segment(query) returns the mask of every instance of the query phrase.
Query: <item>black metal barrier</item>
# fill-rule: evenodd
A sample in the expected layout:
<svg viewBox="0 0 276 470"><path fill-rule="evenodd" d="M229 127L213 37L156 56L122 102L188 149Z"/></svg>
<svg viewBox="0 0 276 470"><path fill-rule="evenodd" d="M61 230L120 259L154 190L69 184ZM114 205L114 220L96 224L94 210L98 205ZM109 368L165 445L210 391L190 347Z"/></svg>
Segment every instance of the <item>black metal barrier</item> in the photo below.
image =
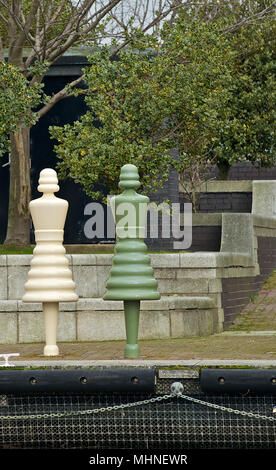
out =
<svg viewBox="0 0 276 470"><path fill-rule="evenodd" d="M36 369L34 370L2 370L0 374L0 393L6 393L47 392L66 393L71 392L98 393L109 392L155 392L156 372L154 369L145 369L129 370L125 369L93 370L89 369L69 370L62 370Z"/></svg>
<svg viewBox="0 0 276 470"><path fill-rule="evenodd" d="M0 370L0 449L147 449L151 450L190 449L276 449L276 397L270 390L256 393L242 387L240 391L222 392L214 388L213 392L206 393L202 388L211 387L212 379L216 385L219 378L223 377L226 383L234 378L227 375L230 370L216 369L220 376L211 371L210 377L202 370L198 378L169 380L170 384L164 392L160 393L163 386L155 369L138 369L96 370ZM257 374L260 382L254 382L256 371L252 370L252 385L260 383L262 374ZM274 378L274 371L270 370L268 377L264 371L265 380ZM16 377L20 377L18 384Z"/></svg>

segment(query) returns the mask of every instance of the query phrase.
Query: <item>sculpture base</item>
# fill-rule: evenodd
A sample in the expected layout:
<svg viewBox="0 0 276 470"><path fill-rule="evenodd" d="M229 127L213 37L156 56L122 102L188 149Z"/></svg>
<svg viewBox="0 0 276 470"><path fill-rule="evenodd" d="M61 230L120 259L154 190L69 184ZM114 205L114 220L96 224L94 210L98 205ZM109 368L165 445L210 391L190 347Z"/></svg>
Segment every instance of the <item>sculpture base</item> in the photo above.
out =
<svg viewBox="0 0 276 470"><path fill-rule="evenodd" d="M46 345L44 348L44 356L58 356L59 354L59 349L57 345Z"/></svg>
<svg viewBox="0 0 276 470"><path fill-rule="evenodd" d="M138 344L127 344L125 347L124 353L124 357L130 359L138 358L140 355L140 349Z"/></svg>

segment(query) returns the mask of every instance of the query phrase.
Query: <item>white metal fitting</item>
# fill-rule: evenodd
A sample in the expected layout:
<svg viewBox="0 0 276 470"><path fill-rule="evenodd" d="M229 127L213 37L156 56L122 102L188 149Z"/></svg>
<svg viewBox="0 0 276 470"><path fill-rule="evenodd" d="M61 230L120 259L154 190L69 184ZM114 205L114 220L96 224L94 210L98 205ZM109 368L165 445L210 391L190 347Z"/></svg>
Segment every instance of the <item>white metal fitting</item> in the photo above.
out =
<svg viewBox="0 0 276 470"><path fill-rule="evenodd" d="M182 383L180 382L174 382L171 386L171 392L176 395L179 395L183 393L184 389L184 387Z"/></svg>
<svg viewBox="0 0 276 470"><path fill-rule="evenodd" d="M9 357L15 356L19 356L21 354L17 353L8 353L6 354L0 354L0 357L3 357L5 361L4 364L0 364L0 367L14 367L15 365L16 364L9 363Z"/></svg>

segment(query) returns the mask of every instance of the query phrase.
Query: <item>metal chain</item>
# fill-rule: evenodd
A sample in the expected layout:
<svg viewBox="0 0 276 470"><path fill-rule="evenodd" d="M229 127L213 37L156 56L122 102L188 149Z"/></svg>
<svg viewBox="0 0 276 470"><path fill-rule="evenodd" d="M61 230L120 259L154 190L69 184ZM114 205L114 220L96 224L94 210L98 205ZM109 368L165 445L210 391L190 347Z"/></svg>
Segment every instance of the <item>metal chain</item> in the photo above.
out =
<svg viewBox="0 0 276 470"><path fill-rule="evenodd" d="M262 415L255 413L243 411L226 407L208 402L178 393L177 396L189 401L212 408L220 410L220 411L232 413L253 418L262 419L273 421L276 421L276 418L264 415Z"/></svg>
<svg viewBox="0 0 276 470"><path fill-rule="evenodd" d="M122 409L145 405L177 397L189 401L212 408L218 410L239 415L246 416L252 418L263 419L271 421L276 421L276 418L264 415L257 414L250 412L243 411L226 407L212 403L201 400L190 396L184 395L181 392L177 391L176 392L166 395L159 396L154 398L137 402L92 409L88 410L83 410L71 411L60 413L31 414L27 415L0 415L0 420L15 420L36 419L40 419L59 418L72 416L79 415L89 415L106 412L114 411Z"/></svg>
<svg viewBox="0 0 276 470"><path fill-rule="evenodd" d="M175 393L168 395L160 396L150 399L136 402L118 405L104 407L102 408L97 408L89 410L85 410L71 411L60 413L39 414L31 415L0 415L0 420L35 419L59 418L64 417L78 415L85 415L94 414L128 408L156 402L169 399L170 398L175 398Z"/></svg>

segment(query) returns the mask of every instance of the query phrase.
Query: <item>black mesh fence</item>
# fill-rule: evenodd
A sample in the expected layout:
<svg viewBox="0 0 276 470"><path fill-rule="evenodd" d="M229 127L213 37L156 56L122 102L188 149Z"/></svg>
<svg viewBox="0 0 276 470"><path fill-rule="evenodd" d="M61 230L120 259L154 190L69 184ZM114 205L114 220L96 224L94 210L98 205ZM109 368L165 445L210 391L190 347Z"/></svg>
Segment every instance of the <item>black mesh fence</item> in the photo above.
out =
<svg viewBox="0 0 276 470"><path fill-rule="evenodd" d="M157 395L127 394L80 394L0 395L0 449L148 449L152 450L187 449L276 449L276 419L273 422L276 398L270 395L249 395L245 396L231 395L215 396L201 395L200 399L209 403L256 415L240 414L206 406L180 397L173 397L163 400L147 403L147 399L155 399ZM113 409L114 406L129 405L145 400L144 404ZM90 410L99 409L96 413Z"/></svg>

